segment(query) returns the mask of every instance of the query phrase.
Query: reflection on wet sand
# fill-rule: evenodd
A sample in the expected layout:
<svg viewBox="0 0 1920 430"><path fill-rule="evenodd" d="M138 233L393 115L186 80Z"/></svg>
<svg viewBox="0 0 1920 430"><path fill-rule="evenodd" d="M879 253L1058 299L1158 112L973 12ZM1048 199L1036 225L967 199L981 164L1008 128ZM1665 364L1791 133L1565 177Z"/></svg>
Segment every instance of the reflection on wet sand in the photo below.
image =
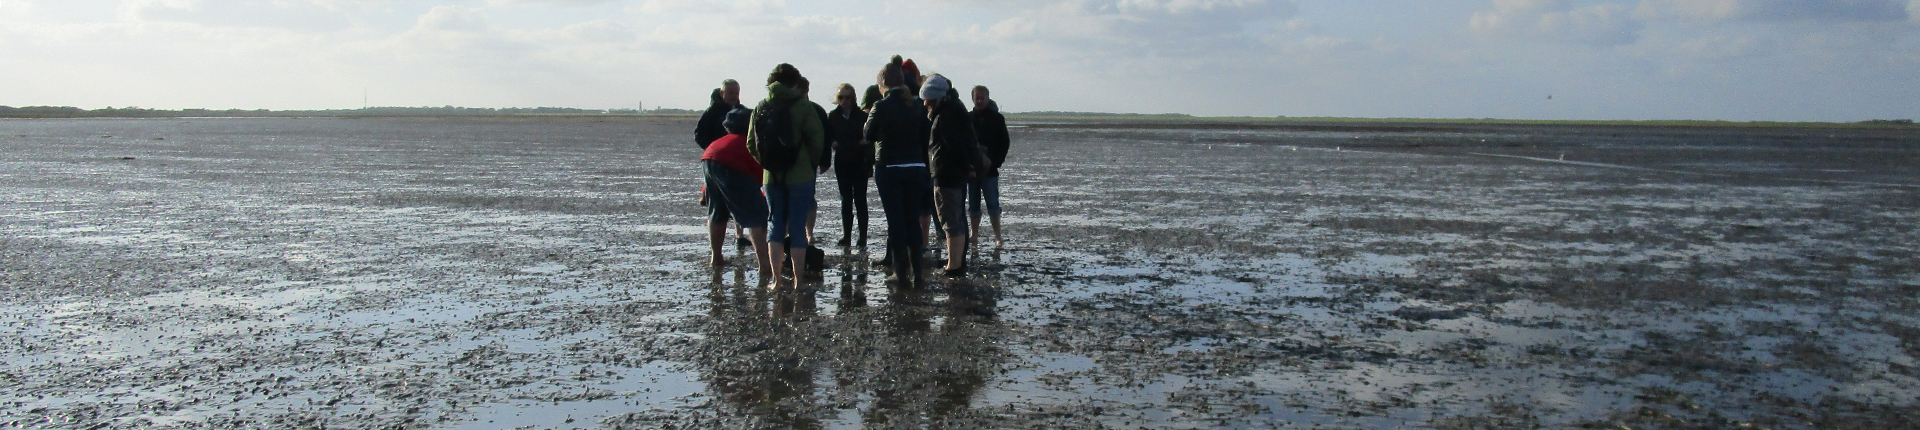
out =
<svg viewBox="0 0 1920 430"><path fill-rule="evenodd" d="M841 264L835 312L824 314L818 310L825 282L805 284L798 290L769 291L755 286L743 268L715 270L704 331L707 350L691 364L716 400L714 420L730 425L823 428L838 423L896 426L916 426L938 423L964 414L1010 356L991 339L1000 328L994 320L994 287L974 280L941 280L920 288L889 286L882 289L885 299L872 304L867 300L864 261Z"/></svg>

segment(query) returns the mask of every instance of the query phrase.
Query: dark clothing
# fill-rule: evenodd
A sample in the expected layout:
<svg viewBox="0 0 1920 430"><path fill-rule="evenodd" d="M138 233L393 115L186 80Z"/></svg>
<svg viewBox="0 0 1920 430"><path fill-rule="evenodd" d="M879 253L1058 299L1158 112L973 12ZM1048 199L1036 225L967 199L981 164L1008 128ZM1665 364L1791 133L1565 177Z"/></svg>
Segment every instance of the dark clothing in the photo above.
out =
<svg viewBox="0 0 1920 430"><path fill-rule="evenodd" d="M870 111L873 105L878 102L881 98L882 93L877 85L870 85L864 92L860 102L861 110L864 111Z"/></svg>
<svg viewBox="0 0 1920 430"><path fill-rule="evenodd" d="M822 129L827 140L826 144L822 145L821 152L817 160L821 160L818 169L826 169L830 167L834 164L834 149L833 140L836 135L835 123L829 119L828 113L824 108L817 104L812 104L817 116L821 121Z"/></svg>
<svg viewBox="0 0 1920 430"><path fill-rule="evenodd" d="M949 237L968 236L969 221L966 215L966 206L965 195L967 190L965 185L958 187L935 187L934 198L936 219L940 219L942 226L940 231Z"/></svg>
<svg viewBox="0 0 1920 430"><path fill-rule="evenodd" d="M728 112L735 106L726 102L722 96L721 90L717 89L712 93L710 106L703 114L697 124L695 132L695 140L699 147L704 150L715 140L728 134L723 124Z"/></svg>
<svg viewBox="0 0 1920 430"><path fill-rule="evenodd" d="M860 247L864 248L869 225L868 178L864 176L858 178L842 174L836 177L841 199L841 212L843 223L843 237L852 239L854 230L857 224Z"/></svg>
<svg viewBox="0 0 1920 430"><path fill-rule="evenodd" d="M985 153L991 164L980 170L980 177L999 177L998 171L1004 162L1009 150L1010 139L1005 117L1000 113L996 102L989 100L982 106L976 106L972 113L976 138L980 147Z"/></svg>
<svg viewBox="0 0 1920 430"><path fill-rule="evenodd" d="M970 116L957 98L943 98L931 114L932 127L929 133L928 151L930 155L930 167L936 187L962 189L983 163L983 156L974 135L974 124Z"/></svg>
<svg viewBox="0 0 1920 430"><path fill-rule="evenodd" d="M843 105L827 115L830 132L829 139L836 151L832 159L842 201L843 237L850 237L857 220L861 239L864 243L868 225L869 211L867 199L868 181L872 177L874 152L863 136L863 131L867 116L866 112L848 105Z"/></svg>
<svg viewBox="0 0 1920 430"><path fill-rule="evenodd" d="M730 219L737 220L742 227L759 227L767 225L769 216L767 201L759 189L759 178L747 175L713 160L703 162L707 190L710 196L709 211L709 221L724 224Z"/></svg>
<svg viewBox="0 0 1920 430"><path fill-rule="evenodd" d="M926 167L878 167L874 178L880 196L888 227L886 254L894 266L896 275L905 278L921 265L916 263L925 245L924 230L919 222L923 207L927 205L929 182L929 174Z"/></svg>
<svg viewBox="0 0 1920 430"><path fill-rule="evenodd" d="M875 149L875 167L909 164L925 164L928 160L926 131L928 122L924 106L915 103L905 87L896 87L886 93L883 99L875 105L864 127L864 137Z"/></svg>
<svg viewBox="0 0 1920 430"><path fill-rule="evenodd" d="M838 176L855 175L862 181L871 176L874 153L863 134L868 115L864 111L843 105L825 116L828 124L830 147L834 148L834 155L831 159Z"/></svg>
<svg viewBox="0 0 1920 430"><path fill-rule="evenodd" d="M918 220L929 204L930 176L926 167L927 157L926 117L923 106L910 104L912 99L906 87L894 87L875 105L866 122L863 136L874 148L874 179L887 221L887 256L896 268L894 275L913 280L919 276L910 271L919 269L918 259L925 246L924 230Z"/></svg>

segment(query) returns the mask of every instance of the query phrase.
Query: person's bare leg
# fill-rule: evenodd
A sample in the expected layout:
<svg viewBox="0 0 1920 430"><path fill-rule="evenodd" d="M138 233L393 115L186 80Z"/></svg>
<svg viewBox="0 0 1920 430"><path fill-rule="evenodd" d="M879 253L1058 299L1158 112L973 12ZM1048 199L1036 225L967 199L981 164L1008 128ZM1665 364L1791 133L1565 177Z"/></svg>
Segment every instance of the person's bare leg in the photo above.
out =
<svg viewBox="0 0 1920 430"><path fill-rule="evenodd" d="M797 288L802 281L805 271L806 257L807 253L806 248L796 248L791 263L791 269L794 276L794 286Z"/></svg>
<svg viewBox="0 0 1920 430"><path fill-rule="evenodd" d="M777 289L781 287L780 272L781 264L786 258L785 243L775 243L771 242L767 244L770 265L773 270L770 271L769 281L766 285L766 289ZM798 272L795 273L797 278Z"/></svg>
<svg viewBox="0 0 1920 430"><path fill-rule="evenodd" d="M814 243L816 239L814 235L815 227L815 223L818 213L817 206L814 211L810 212L807 220L805 232L808 243Z"/></svg>
<svg viewBox="0 0 1920 430"><path fill-rule="evenodd" d="M1004 246L1004 242L1001 231L1001 218L999 214L991 214L990 218L996 242L996 247Z"/></svg>
<svg viewBox="0 0 1920 430"><path fill-rule="evenodd" d="M763 283L772 272L772 261L769 254L769 246L767 242L767 233L765 227L755 227L748 229L750 239L758 267Z"/></svg>
<svg viewBox="0 0 1920 430"><path fill-rule="evenodd" d="M710 264L715 267L725 266L726 262L723 244L726 237L727 222L719 222L709 221L708 225L711 255Z"/></svg>
<svg viewBox="0 0 1920 430"><path fill-rule="evenodd" d="M964 254L968 236L964 235L956 235L954 236L949 236L947 242L948 260L945 269L950 270L957 270L964 267Z"/></svg>
<svg viewBox="0 0 1920 430"><path fill-rule="evenodd" d="M969 217L970 225L969 232L976 233L980 232L981 215L974 214ZM974 234L968 236L969 243L968 244L973 250L977 251L978 247L978 244L970 242L973 240L981 236L980 235Z"/></svg>

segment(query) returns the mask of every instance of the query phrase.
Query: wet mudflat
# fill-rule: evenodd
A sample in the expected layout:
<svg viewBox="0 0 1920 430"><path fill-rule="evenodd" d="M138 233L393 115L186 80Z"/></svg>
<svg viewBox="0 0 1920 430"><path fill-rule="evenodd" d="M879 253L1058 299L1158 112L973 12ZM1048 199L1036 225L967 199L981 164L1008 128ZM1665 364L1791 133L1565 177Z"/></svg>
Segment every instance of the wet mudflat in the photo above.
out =
<svg viewBox="0 0 1920 430"><path fill-rule="evenodd" d="M981 250L971 277L910 289L890 288L858 249L828 249L830 267L808 292L766 293L750 267L707 268L690 118L460 118L452 119L223 119L0 121L0 142L0 424L36 428L1028 428L1399 427L1438 428L1916 428L1920 365L1920 231L1920 139L1912 130L1752 129L1356 124L1270 126L1100 122L1020 124L1004 179L1008 244ZM839 240L839 203L825 181L818 240Z"/></svg>

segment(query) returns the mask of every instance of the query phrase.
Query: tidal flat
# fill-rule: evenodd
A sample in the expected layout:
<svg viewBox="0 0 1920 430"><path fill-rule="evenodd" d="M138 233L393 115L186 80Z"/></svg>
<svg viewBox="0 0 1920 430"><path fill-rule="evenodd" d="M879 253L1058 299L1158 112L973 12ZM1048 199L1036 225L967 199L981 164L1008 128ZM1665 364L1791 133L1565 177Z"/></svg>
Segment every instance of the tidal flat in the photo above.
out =
<svg viewBox="0 0 1920 430"><path fill-rule="evenodd" d="M868 250L828 246L824 276L802 292L765 292L745 264L709 268L692 117L481 117L0 120L0 425L31 428L1440 428L1920 428L1920 133L1911 128L1713 127L1076 120L1016 121L1002 182L1006 244L981 246L969 277L897 289L870 263L885 247L877 193ZM821 179L817 242L840 239L839 199L831 177Z"/></svg>

